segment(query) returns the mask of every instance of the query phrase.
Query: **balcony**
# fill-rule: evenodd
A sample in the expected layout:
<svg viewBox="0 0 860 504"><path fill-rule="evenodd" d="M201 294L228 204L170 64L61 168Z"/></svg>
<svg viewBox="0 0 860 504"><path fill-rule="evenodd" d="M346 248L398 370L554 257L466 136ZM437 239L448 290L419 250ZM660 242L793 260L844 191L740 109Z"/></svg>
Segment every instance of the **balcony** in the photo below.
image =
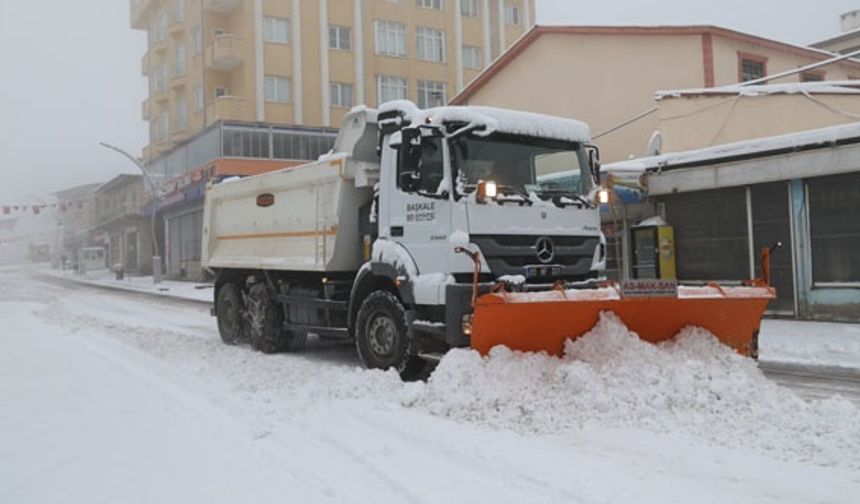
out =
<svg viewBox="0 0 860 504"><path fill-rule="evenodd" d="M168 31L172 37L180 37L184 33L186 29L185 18L180 16L173 12L170 16Z"/></svg>
<svg viewBox="0 0 860 504"><path fill-rule="evenodd" d="M170 85L171 89L177 89L186 86L187 82L187 72L183 71L184 72L176 72L171 76Z"/></svg>
<svg viewBox="0 0 860 504"><path fill-rule="evenodd" d="M150 53L162 54L166 53L168 47L168 43L167 39L163 39L159 40L153 41L150 47Z"/></svg>
<svg viewBox="0 0 860 504"><path fill-rule="evenodd" d="M244 0L203 0L203 8L207 11L223 14L229 13L241 6L244 2Z"/></svg>
<svg viewBox="0 0 860 504"><path fill-rule="evenodd" d="M131 203L127 203L107 208L103 207L98 209L95 219L95 224L97 228L113 222L123 219L141 217L145 215L145 210L143 204Z"/></svg>
<svg viewBox="0 0 860 504"><path fill-rule="evenodd" d="M177 130L171 132L171 143L176 144L180 143L190 137L190 135L187 127L183 128L185 129Z"/></svg>
<svg viewBox="0 0 860 504"><path fill-rule="evenodd" d="M168 91L166 87L157 86L153 90L150 95L150 99L160 104L163 104L169 101L169 95Z"/></svg>
<svg viewBox="0 0 860 504"><path fill-rule="evenodd" d="M207 122L211 124L218 121L241 120L245 120L246 106L246 102L244 98L233 96L223 96L215 98L213 102L208 105L206 109L207 117Z"/></svg>
<svg viewBox="0 0 860 504"><path fill-rule="evenodd" d="M150 0L130 0L130 24L133 29L143 30L147 29L147 13L152 3Z"/></svg>
<svg viewBox="0 0 860 504"><path fill-rule="evenodd" d="M150 117L151 109L151 103L149 99L147 99L142 102L141 107L141 116L143 121L149 121Z"/></svg>
<svg viewBox="0 0 860 504"><path fill-rule="evenodd" d="M232 71L244 62L244 41L240 38L232 34L223 34L218 36L207 46L205 57L207 67L214 70L223 71Z"/></svg>

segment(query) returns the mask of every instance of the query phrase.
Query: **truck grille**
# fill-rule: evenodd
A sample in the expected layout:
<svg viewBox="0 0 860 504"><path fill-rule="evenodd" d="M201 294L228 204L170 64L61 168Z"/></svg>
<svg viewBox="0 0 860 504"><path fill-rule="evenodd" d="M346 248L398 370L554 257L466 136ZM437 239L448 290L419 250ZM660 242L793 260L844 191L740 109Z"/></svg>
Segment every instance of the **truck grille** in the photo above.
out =
<svg viewBox="0 0 860 504"><path fill-rule="evenodd" d="M473 235L470 240L479 246L482 254L495 276L524 274L524 266L547 265L556 265L562 267L559 277L532 279L536 281L543 281L561 279L574 281L588 278L595 251L600 242L599 237L589 236L534 236L512 235ZM551 248L551 253L546 250Z"/></svg>

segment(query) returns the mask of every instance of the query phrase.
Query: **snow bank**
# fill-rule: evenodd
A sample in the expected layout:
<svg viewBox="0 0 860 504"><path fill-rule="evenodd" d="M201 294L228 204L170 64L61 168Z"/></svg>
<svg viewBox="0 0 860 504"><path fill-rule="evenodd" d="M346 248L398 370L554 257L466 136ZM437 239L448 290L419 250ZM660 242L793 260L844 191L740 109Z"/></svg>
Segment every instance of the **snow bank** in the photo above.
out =
<svg viewBox="0 0 860 504"><path fill-rule="evenodd" d="M532 434L555 434L582 427L641 428L657 432L679 432L699 436L717 445L741 448L751 448L785 459L810 461L818 464L860 467L860 416L855 405L838 397L823 401L806 402L765 378L754 362L736 355L703 329L687 328L674 341L657 347L642 341L611 313L603 314L596 328L576 341L567 343L565 359L519 353L498 346L487 359L473 351L459 350L448 353L432 376L418 405L436 415Z"/></svg>

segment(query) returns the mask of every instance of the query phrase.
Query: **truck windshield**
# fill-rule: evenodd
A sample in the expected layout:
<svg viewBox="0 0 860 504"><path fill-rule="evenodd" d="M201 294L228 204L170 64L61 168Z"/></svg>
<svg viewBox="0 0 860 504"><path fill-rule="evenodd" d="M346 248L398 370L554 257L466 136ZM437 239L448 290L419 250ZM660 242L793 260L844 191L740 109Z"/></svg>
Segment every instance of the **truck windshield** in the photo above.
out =
<svg viewBox="0 0 860 504"><path fill-rule="evenodd" d="M458 137L451 141L451 156L453 172L459 194L467 194L474 191L480 180L497 182L501 194L529 196L533 193L544 199L561 194L584 195L591 191L593 184L585 151L579 143L533 138L504 134L495 134L486 138L469 135Z"/></svg>

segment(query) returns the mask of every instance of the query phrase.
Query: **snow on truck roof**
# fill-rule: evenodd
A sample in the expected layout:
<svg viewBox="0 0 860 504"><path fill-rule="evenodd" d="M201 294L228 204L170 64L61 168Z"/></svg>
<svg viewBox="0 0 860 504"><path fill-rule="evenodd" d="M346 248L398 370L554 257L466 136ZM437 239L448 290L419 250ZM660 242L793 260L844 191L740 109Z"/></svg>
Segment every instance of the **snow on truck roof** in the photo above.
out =
<svg viewBox="0 0 860 504"><path fill-rule="evenodd" d="M591 142L590 129L587 124L576 120L527 112L479 106L446 106L422 110L410 101L396 100L380 105L379 113L400 111L411 124L424 124L441 125L448 122L460 122L484 127L483 131L475 133L486 137L494 132L499 132L531 137L583 143Z"/></svg>

